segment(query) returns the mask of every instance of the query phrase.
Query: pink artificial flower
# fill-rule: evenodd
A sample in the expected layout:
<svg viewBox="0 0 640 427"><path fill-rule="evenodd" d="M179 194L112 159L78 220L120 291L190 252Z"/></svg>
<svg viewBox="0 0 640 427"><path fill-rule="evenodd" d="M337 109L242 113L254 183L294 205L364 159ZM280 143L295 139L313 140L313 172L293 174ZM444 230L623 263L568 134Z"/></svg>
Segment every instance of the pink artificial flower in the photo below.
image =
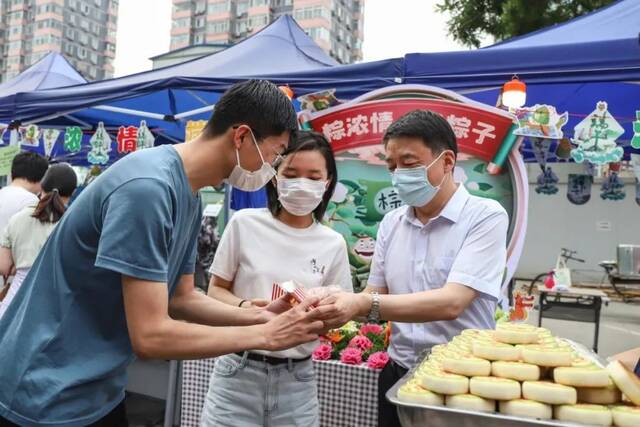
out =
<svg viewBox="0 0 640 427"><path fill-rule="evenodd" d="M359 332L361 335L365 335L368 333L373 333L377 335L379 335L383 333L383 329L380 325L376 324L366 324L362 326L361 327Z"/></svg>
<svg viewBox="0 0 640 427"><path fill-rule="evenodd" d="M372 353L369 357L367 361L367 367L374 369L381 369L385 367L389 360L389 357L387 353L383 351Z"/></svg>
<svg viewBox="0 0 640 427"><path fill-rule="evenodd" d="M361 351L357 348L353 347L346 347L340 354L340 358L341 362L347 364L358 365L362 363L362 355Z"/></svg>
<svg viewBox="0 0 640 427"><path fill-rule="evenodd" d="M370 339L365 336L359 335L357 335L353 337L349 343L349 347L354 347L359 349L362 351L366 351L372 348L373 344Z"/></svg>
<svg viewBox="0 0 640 427"><path fill-rule="evenodd" d="M313 351L312 356L313 360L329 360L331 357L332 350L332 346L329 344L321 344Z"/></svg>

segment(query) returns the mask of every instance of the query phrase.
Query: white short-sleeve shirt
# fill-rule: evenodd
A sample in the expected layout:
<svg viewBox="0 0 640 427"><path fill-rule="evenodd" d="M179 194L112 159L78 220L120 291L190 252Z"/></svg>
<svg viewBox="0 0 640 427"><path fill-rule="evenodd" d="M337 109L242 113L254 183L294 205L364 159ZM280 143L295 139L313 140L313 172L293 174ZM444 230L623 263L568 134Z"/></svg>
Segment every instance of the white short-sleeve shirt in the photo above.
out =
<svg viewBox="0 0 640 427"><path fill-rule="evenodd" d="M353 291L350 269L347 252L346 243L341 235L324 225L316 223L305 229L293 228L276 219L268 209L245 209L235 213L224 231L209 273L233 283L232 292L238 297L246 300L257 298L271 300L273 282L280 283L293 279L308 289L323 286L336 285L349 292ZM278 357L302 358L309 356L318 343L314 342L298 346L284 351L272 352L256 351Z"/></svg>
<svg viewBox="0 0 640 427"><path fill-rule="evenodd" d="M390 294L405 294L440 288L447 283L458 283L474 289L480 294L456 320L421 323L408 323L392 322L392 328L389 351L391 358L404 367L409 368L416 364L423 350L437 344L445 343L466 328L493 328L495 324L494 315L506 262L506 238L508 226L508 215L502 206L496 201L470 195L463 185L459 184L457 189L440 214L424 225L415 217L413 208L403 206L387 214L380 225L368 285L372 287L387 288Z"/></svg>

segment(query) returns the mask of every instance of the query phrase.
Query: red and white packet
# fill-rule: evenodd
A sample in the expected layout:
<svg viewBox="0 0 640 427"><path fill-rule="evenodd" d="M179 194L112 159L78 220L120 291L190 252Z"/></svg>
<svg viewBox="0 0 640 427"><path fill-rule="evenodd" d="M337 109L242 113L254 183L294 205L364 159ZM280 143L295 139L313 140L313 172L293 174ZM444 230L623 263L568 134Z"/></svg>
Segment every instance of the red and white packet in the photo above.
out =
<svg viewBox="0 0 640 427"><path fill-rule="evenodd" d="M288 281L280 284L276 283L273 283L272 290L272 301L276 300L284 295L288 295L290 298L289 302L293 305L300 303L306 298L306 294L303 287L295 281Z"/></svg>

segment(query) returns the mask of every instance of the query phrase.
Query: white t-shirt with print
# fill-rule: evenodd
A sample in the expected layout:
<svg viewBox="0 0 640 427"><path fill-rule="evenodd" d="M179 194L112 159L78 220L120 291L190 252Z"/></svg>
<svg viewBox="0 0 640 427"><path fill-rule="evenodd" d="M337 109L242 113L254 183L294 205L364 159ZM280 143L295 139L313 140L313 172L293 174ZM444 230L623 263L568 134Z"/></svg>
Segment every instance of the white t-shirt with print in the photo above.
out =
<svg viewBox="0 0 640 427"><path fill-rule="evenodd" d="M223 234L210 270L212 274L234 283L231 291L238 297L246 300L257 298L270 300L273 282L279 283L294 280L308 289L322 286L337 285L346 291L352 292L352 284L346 244L342 236L325 225L316 223L305 229L292 228L277 219L266 209L244 209L234 214ZM314 342L301 345L284 351L272 352L255 351L277 357L302 358L310 355L318 343Z"/></svg>

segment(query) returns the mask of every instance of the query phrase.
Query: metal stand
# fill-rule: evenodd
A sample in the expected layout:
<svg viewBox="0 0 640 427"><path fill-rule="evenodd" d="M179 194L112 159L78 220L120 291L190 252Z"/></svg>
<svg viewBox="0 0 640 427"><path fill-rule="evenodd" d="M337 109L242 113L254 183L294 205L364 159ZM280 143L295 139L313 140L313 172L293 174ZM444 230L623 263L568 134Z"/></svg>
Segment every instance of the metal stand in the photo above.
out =
<svg viewBox="0 0 640 427"><path fill-rule="evenodd" d="M550 291L542 287L538 287L540 297L539 302L539 315L538 326L541 326L543 317L554 319L565 320L580 322L594 323L595 327L593 349L597 354L598 348L598 341L602 300L604 294L599 291L578 290L574 291L565 292Z"/></svg>

